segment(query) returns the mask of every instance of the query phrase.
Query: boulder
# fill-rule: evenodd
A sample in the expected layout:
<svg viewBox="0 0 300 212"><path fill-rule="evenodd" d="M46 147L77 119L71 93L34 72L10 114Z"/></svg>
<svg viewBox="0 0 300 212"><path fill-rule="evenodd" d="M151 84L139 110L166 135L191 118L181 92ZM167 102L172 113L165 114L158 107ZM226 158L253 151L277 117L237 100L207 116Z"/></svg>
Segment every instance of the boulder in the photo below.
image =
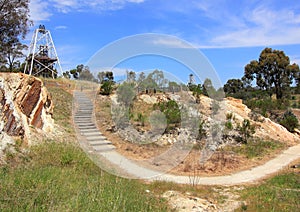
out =
<svg viewBox="0 0 300 212"><path fill-rule="evenodd" d="M0 139L0 143L4 141L11 142L10 137L20 137L25 140L30 144L30 139L31 130L34 129L47 133L53 131L54 121L52 117L53 111L53 103L50 95L40 79L20 73L0 73ZM3 143L0 146L5 146Z"/></svg>
<svg viewBox="0 0 300 212"><path fill-rule="evenodd" d="M156 96L152 96L145 94L143 94L139 96L139 100L140 99L144 102L148 104L154 104L158 103L157 97Z"/></svg>

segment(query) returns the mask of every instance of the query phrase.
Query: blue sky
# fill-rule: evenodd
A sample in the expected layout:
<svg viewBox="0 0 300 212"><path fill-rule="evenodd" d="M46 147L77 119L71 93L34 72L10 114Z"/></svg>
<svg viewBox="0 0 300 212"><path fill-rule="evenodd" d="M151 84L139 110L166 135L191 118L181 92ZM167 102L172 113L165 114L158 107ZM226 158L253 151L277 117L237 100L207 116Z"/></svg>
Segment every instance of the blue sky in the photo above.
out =
<svg viewBox="0 0 300 212"><path fill-rule="evenodd" d="M26 41L29 45L33 31L39 24L43 24L50 30L64 71L74 68L79 64L86 64L95 53L110 43L128 36L144 33L155 33L171 35L188 42L203 53L214 67L222 82L225 83L228 79L242 77L245 65L258 57L263 48L268 47L282 50L289 56L291 61L300 64L300 2L292 0L175 0L39 0L31 0L30 6L31 14L34 24ZM119 65L115 75L119 75L126 69L138 72L155 68L173 73L184 81L188 80L189 71L184 69L180 70L178 64L148 59L144 63L141 58L135 61L124 62ZM184 47L181 42L172 42L168 40L161 39L158 44L179 49Z"/></svg>

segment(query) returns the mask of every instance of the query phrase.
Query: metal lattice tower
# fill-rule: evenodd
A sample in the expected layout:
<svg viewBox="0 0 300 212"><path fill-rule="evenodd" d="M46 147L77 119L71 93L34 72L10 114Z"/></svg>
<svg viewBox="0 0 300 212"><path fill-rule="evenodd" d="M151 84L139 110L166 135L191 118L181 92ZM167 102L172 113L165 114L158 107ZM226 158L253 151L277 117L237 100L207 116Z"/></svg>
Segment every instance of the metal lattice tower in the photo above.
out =
<svg viewBox="0 0 300 212"><path fill-rule="evenodd" d="M29 51L26 60L26 64L24 69L24 73L31 75L56 78L58 73L62 74L62 69L60 63L51 35L50 31L45 29L45 25L40 25L38 29L35 30L29 49Z"/></svg>

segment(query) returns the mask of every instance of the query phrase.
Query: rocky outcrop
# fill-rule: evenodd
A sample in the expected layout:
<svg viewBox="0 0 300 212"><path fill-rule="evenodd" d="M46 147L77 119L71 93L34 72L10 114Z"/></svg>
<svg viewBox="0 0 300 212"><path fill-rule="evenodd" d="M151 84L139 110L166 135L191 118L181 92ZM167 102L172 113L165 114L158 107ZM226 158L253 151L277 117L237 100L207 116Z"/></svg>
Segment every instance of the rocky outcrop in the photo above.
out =
<svg viewBox="0 0 300 212"><path fill-rule="evenodd" d="M167 199L168 202L170 206L173 210L180 211L187 211L185 212L192 211L200 211L198 212L207 211L220 211L216 204L206 199L201 198L190 195L189 193L183 194L177 191L171 191L173 190L165 192L162 196L163 198Z"/></svg>
<svg viewBox="0 0 300 212"><path fill-rule="evenodd" d="M36 129L45 132L51 132L53 129L54 122L52 118L53 110L53 105L50 94L48 93L41 80L34 77L19 73L0 73L0 151L4 149L6 145L13 142L12 137L19 137L25 140L30 144L30 139L31 129Z"/></svg>
<svg viewBox="0 0 300 212"><path fill-rule="evenodd" d="M222 102L226 105L220 108L227 110L223 113L229 114L230 112L234 117L234 122L239 123L241 123L244 119L248 119L252 122L250 123L255 126L255 136L259 137L260 138L266 138L274 140L276 140L284 142L299 142L300 139L298 135L290 132L284 127L280 124L276 123L268 118L264 117L263 116L252 111L247 106L242 103L242 100L237 99L229 97L230 98L227 98Z"/></svg>
<svg viewBox="0 0 300 212"><path fill-rule="evenodd" d="M242 100L229 97L220 101L216 101L206 96L201 95L198 107L189 107L188 109L191 117L202 117L200 118L206 122L204 128L207 132L208 137L215 131L219 131L220 139L214 139L222 141L215 145L219 146L223 142L226 142L222 133L225 132L227 140L234 140L233 138L238 136L240 134L235 130L238 125L242 124L243 120L248 119L255 128L255 136L266 139L276 140L284 142L299 142L299 135L291 133L285 128L279 124L252 111L242 102ZM142 101L146 104L153 104L162 101L166 101L169 99L173 99L180 103L182 96L171 94L164 94L148 95L145 94L138 96L137 100ZM173 136L163 135L159 143L175 143L177 140L177 136ZM230 120L232 123L234 129L226 131L224 124L228 121L228 116L231 116ZM218 108L215 115L213 105L218 104ZM185 100L183 105L191 100ZM216 125L219 129L215 130ZM189 138L188 140L192 141L194 140Z"/></svg>

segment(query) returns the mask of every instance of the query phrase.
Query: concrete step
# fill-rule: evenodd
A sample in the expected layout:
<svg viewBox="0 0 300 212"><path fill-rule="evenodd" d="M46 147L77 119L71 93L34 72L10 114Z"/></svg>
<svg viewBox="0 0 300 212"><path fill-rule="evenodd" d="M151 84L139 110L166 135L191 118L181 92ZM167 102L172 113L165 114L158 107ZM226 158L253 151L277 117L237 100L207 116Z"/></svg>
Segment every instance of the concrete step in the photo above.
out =
<svg viewBox="0 0 300 212"><path fill-rule="evenodd" d="M93 111L89 111L79 112L81 111L77 112L76 111L75 115L92 115Z"/></svg>
<svg viewBox="0 0 300 212"><path fill-rule="evenodd" d="M92 119L91 115L90 117L76 118L73 119L76 121L80 121L78 122L83 121L88 121L93 122L91 121Z"/></svg>
<svg viewBox="0 0 300 212"><path fill-rule="evenodd" d="M93 141L106 140L106 137L104 136L86 136L86 139L89 141Z"/></svg>
<svg viewBox="0 0 300 212"><path fill-rule="evenodd" d="M93 112L88 112L90 113L85 112L83 113L79 113L75 114L76 118L85 117L92 117L93 116Z"/></svg>
<svg viewBox="0 0 300 212"><path fill-rule="evenodd" d="M98 132L100 131L96 128L92 129L81 129L80 131L83 133L88 133L91 132L89 133L94 132Z"/></svg>
<svg viewBox="0 0 300 212"><path fill-rule="evenodd" d="M74 116L74 118L78 119L79 118L91 118L92 116L92 114L85 114L79 113L75 113Z"/></svg>
<svg viewBox="0 0 300 212"><path fill-rule="evenodd" d="M92 126L88 124L91 123L91 120L87 121L75 121L76 125L81 126ZM94 126L96 126L95 124Z"/></svg>
<svg viewBox="0 0 300 212"><path fill-rule="evenodd" d="M77 120L87 120L92 118L92 115L86 115L84 116L75 116L74 119Z"/></svg>
<svg viewBox="0 0 300 212"><path fill-rule="evenodd" d="M75 113L80 114L91 113L94 111L92 110L79 110Z"/></svg>
<svg viewBox="0 0 300 212"><path fill-rule="evenodd" d="M75 121L90 121L91 123L92 117L93 116L87 116L85 117L74 117Z"/></svg>
<svg viewBox="0 0 300 212"><path fill-rule="evenodd" d="M76 112L79 114L86 113L92 113L93 111L93 109L89 110L91 109L80 109Z"/></svg>
<svg viewBox="0 0 300 212"><path fill-rule="evenodd" d="M92 141L88 143L92 146L107 145L111 145L113 144L109 141L105 140L106 141Z"/></svg>
<svg viewBox="0 0 300 212"><path fill-rule="evenodd" d="M76 119L75 122L79 124L80 123L91 123L92 121L92 119L90 118L86 118L88 119Z"/></svg>
<svg viewBox="0 0 300 212"><path fill-rule="evenodd" d="M95 131L93 132L82 132L82 134L86 135L87 137L94 136L92 137L97 136L105 136L103 134L98 131L99 132Z"/></svg>
<svg viewBox="0 0 300 212"><path fill-rule="evenodd" d="M75 114L74 118L77 119L86 119L94 117L93 116L92 112L91 114Z"/></svg>
<svg viewBox="0 0 300 212"><path fill-rule="evenodd" d="M95 124L90 122L86 122L88 123L79 123L76 125L81 126L95 126Z"/></svg>
<svg viewBox="0 0 300 212"><path fill-rule="evenodd" d="M78 129L81 130L91 129L92 131L92 129L95 130L98 128L94 125L95 126L78 126Z"/></svg>
<svg viewBox="0 0 300 212"><path fill-rule="evenodd" d="M77 114L77 116L75 113L74 118L75 119L87 119L92 117L90 116L85 115L81 115Z"/></svg>
<svg viewBox="0 0 300 212"><path fill-rule="evenodd" d="M115 146L111 145L104 145L102 146L93 146L93 149L97 152L104 152L111 151L115 150Z"/></svg>

